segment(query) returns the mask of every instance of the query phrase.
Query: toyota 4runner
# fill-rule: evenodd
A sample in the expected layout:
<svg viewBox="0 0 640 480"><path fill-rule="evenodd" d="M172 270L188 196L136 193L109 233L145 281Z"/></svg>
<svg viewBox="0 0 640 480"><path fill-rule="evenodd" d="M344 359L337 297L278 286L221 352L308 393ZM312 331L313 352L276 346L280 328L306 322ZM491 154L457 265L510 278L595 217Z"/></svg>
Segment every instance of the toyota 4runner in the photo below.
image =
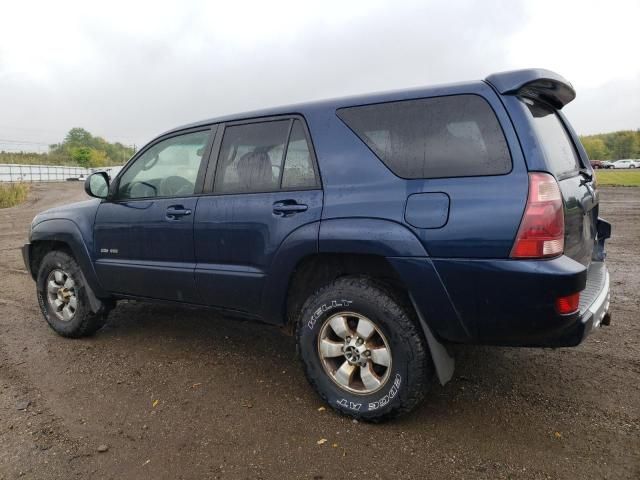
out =
<svg viewBox="0 0 640 480"><path fill-rule="evenodd" d="M561 109L576 96L572 86L561 76L547 70L531 69L494 74L480 81L323 101L207 120L169 131L142 148L112 181L101 171L86 178L85 190L93 199L48 210L35 216L23 254L26 267L36 281L38 301L46 322L59 334L70 338L89 335L101 328L119 299L173 302L200 306L285 327L294 332L306 377L322 398L337 411L367 420L378 420L411 410L423 397L433 375L443 384L454 374L449 344L485 344L511 346L554 347L578 345L592 329L609 322L609 276L605 263L604 241L610 236L610 225L598 216L599 197L589 159Z"/></svg>

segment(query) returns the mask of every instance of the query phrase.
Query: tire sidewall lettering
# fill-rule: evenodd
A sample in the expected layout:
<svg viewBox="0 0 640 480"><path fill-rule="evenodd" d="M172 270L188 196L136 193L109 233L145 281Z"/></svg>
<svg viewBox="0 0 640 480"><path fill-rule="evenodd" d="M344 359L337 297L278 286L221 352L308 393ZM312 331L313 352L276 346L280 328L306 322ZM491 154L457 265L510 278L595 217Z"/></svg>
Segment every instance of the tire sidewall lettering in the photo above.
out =
<svg viewBox="0 0 640 480"><path fill-rule="evenodd" d="M342 300L333 300L327 304L328 303L324 303L313 312L307 324L308 328L312 331L314 329L318 319L326 312L340 308L346 308L354 302L350 300L340 299Z"/></svg>

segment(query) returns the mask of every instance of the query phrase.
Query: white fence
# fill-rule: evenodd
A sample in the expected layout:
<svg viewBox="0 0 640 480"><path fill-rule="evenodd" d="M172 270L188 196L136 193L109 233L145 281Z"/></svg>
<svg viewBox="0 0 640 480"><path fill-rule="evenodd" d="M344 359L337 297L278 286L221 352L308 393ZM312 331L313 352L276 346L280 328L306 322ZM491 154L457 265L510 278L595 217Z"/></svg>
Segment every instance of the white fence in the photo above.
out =
<svg viewBox="0 0 640 480"><path fill-rule="evenodd" d="M77 180L86 178L86 176L96 171L106 171L111 177L115 176L122 167L118 166L91 169L82 167L66 166L34 165L8 164L0 164L0 182L44 182L65 181L70 179Z"/></svg>

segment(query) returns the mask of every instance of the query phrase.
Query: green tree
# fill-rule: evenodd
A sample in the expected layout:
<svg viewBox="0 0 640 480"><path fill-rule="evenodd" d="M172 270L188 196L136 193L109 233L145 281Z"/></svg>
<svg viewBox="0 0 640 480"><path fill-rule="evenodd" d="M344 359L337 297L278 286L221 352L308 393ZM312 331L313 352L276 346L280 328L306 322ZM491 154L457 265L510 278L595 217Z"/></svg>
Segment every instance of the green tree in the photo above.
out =
<svg viewBox="0 0 640 480"><path fill-rule="evenodd" d="M71 158L77 165L85 167L89 167L91 163L91 149L87 147L75 147L70 149Z"/></svg>
<svg viewBox="0 0 640 480"><path fill-rule="evenodd" d="M99 167L108 166L109 164L108 158L106 152L102 150L90 149L90 153L89 164L90 167Z"/></svg>
<svg viewBox="0 0 640 480"><path fill-rule="evenodd" d="M118 142L114 143L110 143L102 137L94 136L86 130L79 127L71 129L64 138L63 142L51 145L49 155L57 157L59 159L66 159L59 162L59 164L71 163L83 166L96 166L121 165L133 155L133 149Z"/></svg>
<svg viewBox="0 0 640 480"><path fill-rule="evenodd" d="M71 129L66 135L63 143L70 146L91 146L93 142L93 136L86 130L80 127L76 127Z"/></svg>
<svg viewBox="0 0 640 480"><path fill-rule="evenodd" d="M609 158L610 153L605 143L601 138L595 137L583 137L581 140L584 147L590 159L599 160L603 160Z"/></svg>
<svg viewBox="0 0 640 480"><path fill-rule="evenodd" d="M616 140L614 144L614 152L617 158L636 158L640 152L640 144L636 132L628 131L620 132L616 136Z"/></svg>

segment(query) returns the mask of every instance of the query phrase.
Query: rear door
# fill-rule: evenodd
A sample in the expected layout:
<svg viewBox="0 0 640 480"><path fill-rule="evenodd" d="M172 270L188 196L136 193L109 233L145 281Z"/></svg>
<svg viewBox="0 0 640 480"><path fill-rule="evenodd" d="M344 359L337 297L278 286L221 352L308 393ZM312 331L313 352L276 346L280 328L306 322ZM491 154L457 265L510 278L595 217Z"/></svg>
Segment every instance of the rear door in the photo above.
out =
<svg viewBox="0 0 640 480"><path fill-rule="evenodd" d="M278 118L265 120L241 122L221 126L206 180L209 193L199 199L195 217L195 252L196 262L195 279L200 296L207 305L255 314L259 313L266 277L275 254L286 237L302 226L320 220L323 195L309 136L302 118Z"/></svg>
<svg viewBox="0 0 640 480"><path fill-rule="evenodd" d="M547 168L557 179L563 196L565 215L565 239L564 254L587 266L591 262L596 236L598 216L598 196L593 179L593 172L587 160L583 161L578 153L577 142L579 141L572 132L566 118L554 109L539 102L526 99L521 100L526 106L526 111L534 131L539 148L544 155Z"/></svg>

